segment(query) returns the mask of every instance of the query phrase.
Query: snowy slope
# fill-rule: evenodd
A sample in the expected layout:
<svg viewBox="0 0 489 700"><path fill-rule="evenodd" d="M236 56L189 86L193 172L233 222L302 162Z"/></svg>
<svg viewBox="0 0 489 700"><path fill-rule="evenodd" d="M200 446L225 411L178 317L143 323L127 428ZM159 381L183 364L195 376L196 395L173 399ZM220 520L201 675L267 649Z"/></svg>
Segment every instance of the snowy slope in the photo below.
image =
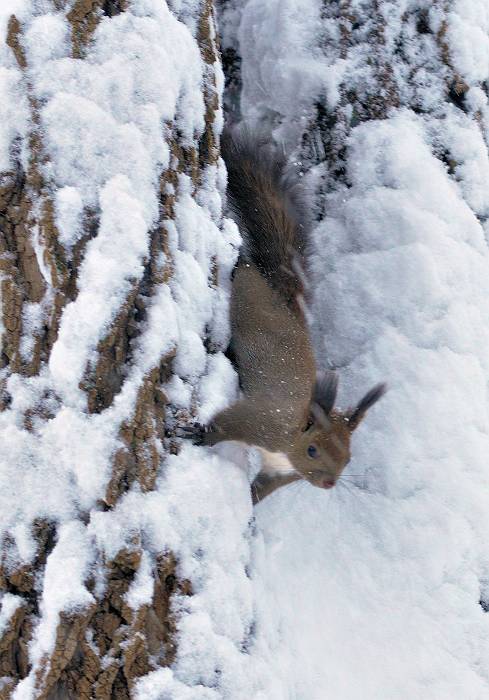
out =
<svg viewBox="0 0 489 700"><path fill-rule="evenodd" d="M482 699L489 693L489 619L478 601L488 595L489 455L488 379L489 375L489 256L486 219L489 214L488 101L480 82L489 78L489 16L486 3L467 0L452 3L448 12L433 8L426 18L431 30L417 36L413 28L424 2L378 3L379 14L387 19L383 60L390 63L399 103L387 119L353 126L348 137L345 167L347 187L339 185L320 202L327 215L314 232L315 317L318 354L323 365L337 367L341 376L340 406L353 402L373 383L385 379L391 388L355 436L353 459L338 487L331 493L318 492L305 484L295 484L272 496L256 509L253 580L257 609L256 635L251 654L268 668L266 698L303 700ZM278 140L293 148L313 115L313 102L321 97L333 112L348 88L361 97L378 89L369 56L370 3L350 3L361 36L347 52L339 52L338 19L328 15L320 2L249 0L242 9L238 34L243 77L242 117L268 125ZM450 71L440 58L440 28L464 89L464 111L447 101L445 80ZM311 191L328 178L327 169L318 164L306 180ZM222 26L235 34L235 16ZM445 152L451 171L438 158Z"/></svg>

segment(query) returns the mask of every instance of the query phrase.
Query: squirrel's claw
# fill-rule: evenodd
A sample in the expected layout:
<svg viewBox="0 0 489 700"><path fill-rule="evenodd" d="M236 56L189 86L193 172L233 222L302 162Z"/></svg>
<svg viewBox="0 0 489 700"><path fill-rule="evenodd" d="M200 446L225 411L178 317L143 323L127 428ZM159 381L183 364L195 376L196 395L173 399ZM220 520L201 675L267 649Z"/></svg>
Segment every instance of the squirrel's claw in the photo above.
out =
<svg viewBox="0 0 489 700"><path fill-rule="evenodd" d="M175 431L175 436L179 438L192 440L196 445L200 445L204 444L204 437L207 431L207 427L199 423L196 423L192 425L178 426Z"/></svg>

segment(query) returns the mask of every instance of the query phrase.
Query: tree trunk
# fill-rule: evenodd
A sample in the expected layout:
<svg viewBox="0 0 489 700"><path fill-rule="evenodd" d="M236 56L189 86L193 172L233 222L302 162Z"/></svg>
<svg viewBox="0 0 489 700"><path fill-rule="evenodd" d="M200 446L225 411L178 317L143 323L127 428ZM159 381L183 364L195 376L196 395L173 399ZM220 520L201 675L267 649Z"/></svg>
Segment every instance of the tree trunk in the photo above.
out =
<svg viewBox="0 0 489 700"><path fill-rule="evenodd" d="M219 75L212 1L203 0L190 9L170 10L164 1L53 0L49 9L34 11L27 0L0 10L1 60L5 76L0 164L0 247L2 323L1 388L1 534L0 698L125 698L133 695L136 679L174 661L176 623L171 601L193 595L191 582L181 574L170 543L152 543L141 522L152 501L158 528L157 481L168 457L181 449L173 436L173 426L191 421L196 409L192 391L214 360L224 362L221 351L226 345L226 292L215 285L227 277L234 261L233 230L222 231L218 140L221 127ZM166 388L176 384L182 389L176 406ZM135 500L120 514L131 493Z"/></svg>
<svg viewBox="0 0 489 700"><path fill-rule="evenodd" d="M423 697L428 686L437 697L485 696L489 685L481 659L486 658L488 557L484 550L487 527L487 440L485 381L489 369L487 220L489 212L487 21L482 33L467 2L297 2L293 0L220 0L229 121L247 120L270 132L302 170L316 222L311 271L316 286L315 323L319 363L341 369L343 395L355 401L373 381L388 380L392 388L356 435L349 483L328 496L313 489L281 490L256 509L256 541L250 540L251 505L247 478L223 458L175 439L175 428L196 419L203 423L233 397L237 380L226 358L229 279L239 240L234 226L222 218L223 170L218 157L222 85L211 0L8 0L0 10L0 233L2 366L0 377L0 535L1 539L0 698L233 698L321 697L396 696L405 687L409 697Z"/></svg>

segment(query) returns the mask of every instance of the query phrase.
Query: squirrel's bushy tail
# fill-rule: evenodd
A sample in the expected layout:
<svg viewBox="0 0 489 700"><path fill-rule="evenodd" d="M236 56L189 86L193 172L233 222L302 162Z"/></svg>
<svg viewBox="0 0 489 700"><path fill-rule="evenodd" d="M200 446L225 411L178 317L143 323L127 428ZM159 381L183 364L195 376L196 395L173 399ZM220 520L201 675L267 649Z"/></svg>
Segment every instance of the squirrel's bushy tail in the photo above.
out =
<svg viewBox="0 0 489 700"><path fill-rule="evenodd" d="M259 135L247 129L231 132L225 132L222 138L222 154L228 170L228 201L245 239L244 256L258 268L260 272L288 303L294 303L297 297L304 294L304 283L302 271L305 266L305 254L307 243L307 228L304 207L298 196L296 185L286 171L286 158L277 148L270 145Z"/></svg>

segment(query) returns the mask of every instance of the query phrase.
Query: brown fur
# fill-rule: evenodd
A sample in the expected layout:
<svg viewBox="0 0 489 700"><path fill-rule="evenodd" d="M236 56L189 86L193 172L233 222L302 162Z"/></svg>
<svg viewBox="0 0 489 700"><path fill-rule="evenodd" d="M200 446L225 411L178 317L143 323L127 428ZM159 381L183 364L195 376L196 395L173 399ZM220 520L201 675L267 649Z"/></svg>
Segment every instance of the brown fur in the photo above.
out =
<svg viewBox="0 0 489 700"><path fill-rule="evenodd" d="M253 502L257 502L281 486L302 478L321 488L332 488L350 458L350 437L368 409L383 394L385 387L380 385L371 390L353 410L343 414L333 409L337 388L337 380L334 374L318 374L307 324L298 299L306 293L303 269L307 270L306 261L307 237L304 212L295 187L284 175L285 159L248 133L235 138L228 134L224 139L223 152L228 170L228 195L232 209L244 235L244 249L234 275L231 306L232 352L236 361L244 398L216 416L204 436L204 443L210 445L227 440L234 440L261 448L265 456L263 468L252 485ZM278 470L276 463L282 459L284 469ZM269 461L271 452L274 456L273 464Z"/></svg>

